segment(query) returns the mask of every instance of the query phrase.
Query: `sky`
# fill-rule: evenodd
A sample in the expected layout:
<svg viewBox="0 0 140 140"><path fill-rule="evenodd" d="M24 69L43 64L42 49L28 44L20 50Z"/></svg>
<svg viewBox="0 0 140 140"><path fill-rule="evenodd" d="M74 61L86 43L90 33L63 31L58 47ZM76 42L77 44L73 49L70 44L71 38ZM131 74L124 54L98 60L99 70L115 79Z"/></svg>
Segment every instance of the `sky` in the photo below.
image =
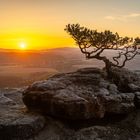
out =
<svg viewBox="0 0 140 140"><path fill-rule="evenodd" d="M22 48L27 47L27 49L47 49L61 47L75 47L76 45L69 35L64 31L65 26L69 23L73 24L74 23L78 23L82 26L85 26L92 29L96 29L99 31L110 30L114 32L118 32L122 36L126 36L135 37L140 36L140 0L0 0L0 48L11 49L18 49Z"/></svg>

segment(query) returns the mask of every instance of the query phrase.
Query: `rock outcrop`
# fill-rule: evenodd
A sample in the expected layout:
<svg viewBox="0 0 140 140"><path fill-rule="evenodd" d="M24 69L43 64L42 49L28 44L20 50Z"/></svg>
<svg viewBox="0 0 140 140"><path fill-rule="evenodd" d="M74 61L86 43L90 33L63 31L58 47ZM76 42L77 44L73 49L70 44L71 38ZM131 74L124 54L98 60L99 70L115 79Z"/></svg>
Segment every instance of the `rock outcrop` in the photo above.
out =
<svg viewBox="0 0 140 140"><path fill-rule="evenodd" d="M0 140L26 140L29 138L33 137L38 134L40 130L42 130L45 125L45 121L44 117L38 114L34 113L27 112L25 111L25 107L22 101L22 98L21 89L11 89L9 90L1 90L0 97Z"/></svg>
<svg viewBox="0 0 140 140"><path fill-rule="evenodd" d="M123 92L133 92L133 93L137 91L140 91L140 78L139 74L136 73L128 70L126 69L112 68L111 71L112 81L116 84L120 91L121 90Z"/></svg>
<svg viewBox="0 0 140 140"><path fill-rule="evenodd" d="M81 69L76 72L56 75L49 79L44 81L37 82L25 89L7 89L1 90L0 97L0 140L94 140L111 140L109 139L118 140L136 140L140 139L140 103L139 76L135 74L124 69L122 71L115 69L117 70L112 71L112 78L108 80L105 73L101 70L96 68L89 68L87 69ZM122 82L118 83L117 81L119 77ZM39 115L37 112L44 113ZM23 105L23 100L26 105ZM28 111L26 107L26 106L28 107Z"/></svg>
<svg viewBox="0 0 140 140"><path fill-rule="evenodd" d="M30 110L39 112L56 117L74 120L80 120L95 118L103 118L107 114L126 114L130 112L139 106L139 96L138 92L140 91L140 84L139 77L135 74L125 69L114 69L111 73L112 78L108 80L104 71L97 68L84 68L86 69L81 69L75 72L55 75L47 80L36 82L30 86L24 91L23 96L23 100L25 104L28 108Z"/></svg>
<svg viewBox="0 0 140 140"><path fill-rule="evenodd" d="M52 118L47 117L47 124L44 130L37 136L36 136L34 140L112 140L139 140L140 138L140 111L132 112L128 116L124 117L115 116L115 118L110 118L106 117L106 119L97 120L75 121L73 122L69 121L65 122Z"/></svg>
<svg viewBox="0 0 140 140"><path fill-rule="evenodd" d="M140 110L135 110L129 114L124 116L117 115L109 117L108 119L108 116L104 117L106 118L94 120L96 119L86 120L79 120L73 121L54 118L46 116L44 120L43 116L36 114L31 113L26 111L22 99L21 89L8 89L8 92L7 90L0 92L3 93L3 97L1 98L5 98L4 102L0 100L0 140L94 140L92 139L99 140L111 140L109 139L118 140L139 140L140 136Z"/></svg>

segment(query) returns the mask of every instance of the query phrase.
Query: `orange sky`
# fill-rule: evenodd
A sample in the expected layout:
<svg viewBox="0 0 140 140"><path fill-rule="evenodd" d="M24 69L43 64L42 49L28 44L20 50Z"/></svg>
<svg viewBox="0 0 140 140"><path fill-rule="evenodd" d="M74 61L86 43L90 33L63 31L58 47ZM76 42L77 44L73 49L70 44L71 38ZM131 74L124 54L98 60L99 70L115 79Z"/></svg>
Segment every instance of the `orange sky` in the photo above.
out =
<svg viewBox="0 0 140 140"><path fill-rule="evenodd" d="M125 35L132 36L137 37L135 36L140 36L140 12L139 8L140 2L139 0L107 0L108 1L102 0L4 0L0 2L0 48L20 49L20 44L23 43L26 45L27 49L44 49L60 47L71 47L76 46L74 42L70 37L64 30L66 24L71 23L79 23L83 26L86 26L95 29L101 30L110 29L111 31L118 32L123 36Z"/></svg>

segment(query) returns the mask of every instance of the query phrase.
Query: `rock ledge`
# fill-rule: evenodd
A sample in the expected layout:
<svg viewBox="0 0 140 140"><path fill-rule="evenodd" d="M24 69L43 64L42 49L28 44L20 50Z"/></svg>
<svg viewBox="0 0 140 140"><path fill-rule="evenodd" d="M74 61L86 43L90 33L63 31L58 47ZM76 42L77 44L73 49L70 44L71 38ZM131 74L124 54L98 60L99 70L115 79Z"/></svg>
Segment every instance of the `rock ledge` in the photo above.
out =
<svg viewBox="0 0 140 140"><path fill-rule="evenodd" d="M138 92L140 92L140 84L138 76L132 72L125 69L113 69L111 75L112 73L112 79L108 81L104 71L97 68L84 68L86 69L81 69L75 72L55 75L47 80L35 82L30 86L23 92L23 101L28 108L30 110L57 117L62 118L74 120L81 120L95 118L103 118L107 114L126 114L130 112L139 106L139 96ZM123 88L126 87L126 90ZM118 81L119 78L119 83Z"/></svg>

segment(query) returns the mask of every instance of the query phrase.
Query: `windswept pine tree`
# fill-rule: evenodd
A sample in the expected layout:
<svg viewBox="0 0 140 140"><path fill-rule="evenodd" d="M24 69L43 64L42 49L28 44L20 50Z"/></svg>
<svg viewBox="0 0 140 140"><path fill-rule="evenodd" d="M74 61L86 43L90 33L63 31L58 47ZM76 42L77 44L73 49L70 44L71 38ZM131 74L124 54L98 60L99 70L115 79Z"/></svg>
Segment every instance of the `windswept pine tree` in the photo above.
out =
<svg viewBox="0 0 140 140"><path fill-rule="evenodd" d="M99 32L96 30L91 30L85 27L82 27L78 24L70 24L66 25L65 31L72 36L76 43L79 47L81 51L85 56L88 59L95 59L93 58L103 61L105 64L105 68L108 74L111 68L112 67L116 67L121 68L125 66L126 62L131 60L132 59L137 55L140 54L140 38L138 38L120 37L118 33L112 33L111 31L107 30L106 30L103 32ZM118 51L117 55L112 57L112 59L111 60L106 57L103 53L106 50L114 50Z"/></svg>

